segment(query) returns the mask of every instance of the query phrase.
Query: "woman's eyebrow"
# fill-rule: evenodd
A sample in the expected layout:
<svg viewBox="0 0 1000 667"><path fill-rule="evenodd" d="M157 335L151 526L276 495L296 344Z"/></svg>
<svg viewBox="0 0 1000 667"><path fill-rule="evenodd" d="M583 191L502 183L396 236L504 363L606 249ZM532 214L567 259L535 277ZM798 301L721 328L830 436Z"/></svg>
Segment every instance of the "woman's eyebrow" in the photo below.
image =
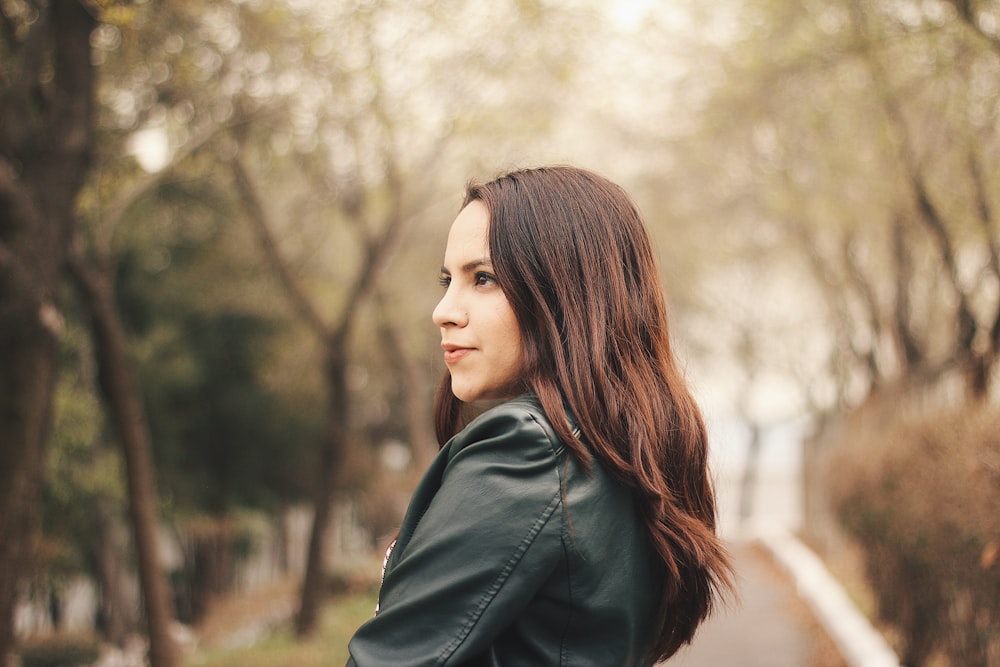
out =
<svg viewBox="0 0 1000 667"><path fill-rule="evenodd" d="M487 256L482 258L470 261L461 266L461 272L470 272L482 266L491 267L492 265L490 260ZM450 275L451 271L443 265L440 270L442 274Z"/></svg>

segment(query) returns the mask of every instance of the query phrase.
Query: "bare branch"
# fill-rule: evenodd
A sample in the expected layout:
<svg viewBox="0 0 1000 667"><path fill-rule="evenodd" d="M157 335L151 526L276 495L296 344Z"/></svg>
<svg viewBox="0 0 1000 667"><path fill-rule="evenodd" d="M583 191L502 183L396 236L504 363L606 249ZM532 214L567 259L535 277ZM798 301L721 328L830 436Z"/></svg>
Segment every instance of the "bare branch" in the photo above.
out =
<svg viewBox="0 0 1000 667"><path fill-rule="evenodd" d="M147 173L130 187L123 189L113 201L107 206L103 215L100 229L104 232L94 241L100 256L110 256L110 245L113 234L130 207L138 200L162 183L167 176L171 175L178 166L199 149L223 132L231 128L232 124L210 126L182 146L171 158L169 163L156 172Z"/></svg>
<svg viewBox="0 0 1000 667"><path fill-rule="evenodd" d="M957 346L959 354L967 356L972 354L973 344L978 328L978 324L973 313L967 292L961 285L956 257L944 219L930 197L923 179L915 169L909 169L909 180L915 196L920 214L919 218L929 230L937 245L942 262L946 269L950 285L958 300L958 317Z"/></svg>
<svg viewBox="0 0 1000 667"><path fill-rule="evenodd" d="M401 210L400 201L401 194L397 189L389 194L392 204L380 232L366 243L364 260L360 271L348 292L348 297L338 319L339 336L344 336L352 323L352 314L367 294L373 289L376 278L384 262L388 256L406 222Z"/></svg>
<svg viewBox="0 0 1000 667"><path fill-rule="evenodd" d="M976 207L979 221L989 253L989 266L995 276L1000 280L1000 249L998 245L993 213L990 205L988 191L979 162L974 152L970 152L968 163L969 170L975 192Z"/></svg>
<svg viewBox="0 0 1000 667"><path fill-rule="evenodd" d="M893 303L893 330L900 356L907 372L911 371L923 362L924 356L921 346L912 330L910 302L910 286L913 274L912 258L906 240L906 225L902 217L896 215L892 224L892 256L894 264L894 275L895 293Z"/></svg>
<svg viewBox="0 0 1000 667"><path fill-rule="evenodd" d="M981 168L974 152L970 152L969 161L969 170L974 184L978 216L980 224L989 253L989 266L995 278L1000 282L1000 249L998 245L993 212L989 202L988 191ZM1000 295L996 300L995 309L989 335L989 351L990 363L994 363L1000 354Z"/></svg>
<svg viewBox="0 0 1000 667"><path fill-rule="evenodd" d="M399 369L399 378L403 386L403 398L409 440L417 471L425 469L433 458L437 451L433 425L427 408L429 396L424 371L414 355L408 351L404 333L392 316L392 310L388 304L384 293L376 287L373 296L379 312L380 332L387 351L395 367Z"/></svg>
<svg viewBox="0 0 1000 667"><path fill-rule="evenodd" d="M918 213L918 218L929 231L936 245L952 289L958 301L956 353L970 363L974 359L973 343L978 328L978 324L972 311L968 291L961 285L955 252L945 218L932 199L924 175L919 167L909 130L898 97L893 94L884 68L874 50L870 39L866 44L865 59L872 76L875 90L888 122L887 128L893 137L901 164ZM865 33L863 25L865 18L860 8L855 4L854 19L861 35Z"/></svg>
<svg viewBox="0 0 1000 667"><path fill-rule="evenodd" d="M848 280L860 296L862 301L866 306L869 324L875 339L881 338L882 322L881 310L875 290L860 264L857 254L857 244L853 234L847 232L841 242L841 252Z"/></svg>
<svg viewBox="0 0 1000 667"><path fill-rule="evenodd" d="M838 345L835 354L831 356L830 363L831 373L838 384L839 400L843 402L849 380L850 370L847 364L842 362L842 353L850 359L863 365L869 372L869 384L873 384L877 381L876 367L871 349L861 350L853 335L854 331L851 321L850 310L842 283L830 261L823 253L805 225L788 220L784 224L791 234L792 239L800 246L817 283L824 295L824 302L830 310L831 322Z"/></svg>
<svg viewBox="0 0 1000 667"><path fill-rule="evenodd" d="M396 155L392 120L384 110L382 90L378 87L372 104L373 112L381 122L381 127L387 136L383 146L385 165L385 187L390 207L377 231L364 217L364 206L357 206L353 218L354 226L365 241L365 260L355 281L348 293L348 297L339 319L339 335L345 336L352 322L352 313L373 287L382 264L386 259L405 225L403 210L403 195L404 187ZM353 219L349 207L344 209L348 218Z"/></svg>
<svg viewBox="0 0 1000 667"><path fill-rule="evenodd" d="M319 339L324 340L330 335L327 326L313 303L293 274L288 262L282 255L272 231L273 227L256 188L238 154L229 162L234 182L244 208L252 224L265 257L277 276L282 286L296 311Z"/></svg>

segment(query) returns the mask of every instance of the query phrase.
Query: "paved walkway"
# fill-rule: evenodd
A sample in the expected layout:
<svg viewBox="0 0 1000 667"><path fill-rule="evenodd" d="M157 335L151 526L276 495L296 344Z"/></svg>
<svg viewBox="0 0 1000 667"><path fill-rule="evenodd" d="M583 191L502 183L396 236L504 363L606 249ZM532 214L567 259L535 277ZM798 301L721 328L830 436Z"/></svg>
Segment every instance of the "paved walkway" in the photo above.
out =
<svg viewBox="0 0 1000 667"><path fill-rule="evenodd" d="M729 544L736 568L741 599L717 611L701 628L693 643L662 665L666 667L835 667L845 665L836 653L805 605L797 596L794 585L785 572L778 568L767 551L756 542L739 542Z"/></svg>
<svg viewBox="0 0 1000 667"><path fill-rule="evenodd" d="M664 663L664 667L845 667L849 664L859 667L899 666L875 644L881 638L861 627L866 622L843 623L844 616L852 622L850 603L837 597L837 586L810 552L789 536L802 525L802 490L800 437L794 428L771 433L764 441L757 469L757 483L753 492L751 522L739 522L739 494L746 458L745 433L716 423L713 432L713 467L718 495L721 533L727 539L736 569L740 600L720 609L699 630L692 644ZM841 606L828 612L830 597ZM823 622L817 621L816 609L823 609ZM860 652L852 646L864 644Z"/></svg>

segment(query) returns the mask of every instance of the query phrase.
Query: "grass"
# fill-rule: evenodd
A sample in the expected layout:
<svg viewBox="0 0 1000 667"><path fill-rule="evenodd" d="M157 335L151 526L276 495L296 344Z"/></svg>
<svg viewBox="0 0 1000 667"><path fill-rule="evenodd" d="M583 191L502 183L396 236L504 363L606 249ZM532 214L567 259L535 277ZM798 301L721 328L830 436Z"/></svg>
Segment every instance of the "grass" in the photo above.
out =
<svg viewBox="0 0 1000 667"><path fill-rule="evenodd" d="M372 617L376 601L376 590L368 590L361 592L348 593L332 598L321 614L320 625L314 637L304 640L298 640L287 626L249 647L234 649L208 649L196 652L185 661L184 667L272 667L276 665L295 665L299 667L326 667L345 664L348 657L347 644L356 629L366 620Z"/></svg>
<svg viewBox="0 0 1000 667"><path fill-rule="evenodd" d="M279 581L228 599L217 600L208 616L197 628L198 648L184 660L183 667L272 667L276 665L295 665L299 667L326 667L346 664L348 656L347 643L357 628L374 614L381 568L381 553L371 557L343 563L331 576L331 581L340 592L329 598L321 612L315 635L307 639L296 639L291 627L291 617L298 600L298 580ZM231 648L238 641L241 647ZM257 639L251 639L255 633L259 634Z"/></svg>

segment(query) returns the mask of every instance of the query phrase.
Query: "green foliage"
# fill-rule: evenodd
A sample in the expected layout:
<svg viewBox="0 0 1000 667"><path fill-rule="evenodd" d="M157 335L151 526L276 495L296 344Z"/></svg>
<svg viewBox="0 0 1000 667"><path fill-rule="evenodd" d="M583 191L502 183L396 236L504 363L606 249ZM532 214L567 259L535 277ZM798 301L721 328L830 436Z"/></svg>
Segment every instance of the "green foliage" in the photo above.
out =
<svg viewBox="0 0 1000 667"><path fill-rule="evenodd" d="M153 220L185 210L183 223L168 222L167 234L137 236L119 264L118 278L120 311L136 337L137 359L164 492L178 507L218 514L237 507L270 507L302 498L308 490L301 482L307 476L306 450L315 438L316 404L297 405L297 396L269 386L266 379L285 321L266 310L267 292L252 258L241 254L211 189L185 188L186 202L174 204L178 185L159 190ZM233 292L233 279L240 280L242 294Z"/></svg>
<svg viewBox="0 0 1000 667"><path fill-rule="evenodd" d="M1000 412L993 408L970 408L895 422L876 432L850 434L855 440L835 471L835 493L842 522L864 550L868 575L877 597L880 616L900 630L905 664L922 665L936 652L944 653L955 667L992 667L1000 650L1000 517L996 510L1000 505Z"/></svg>
<svg viewBox="0 0 1000 667"><path fill-rule="evenodd" d="M87 636L54 636L45 638L31 640L20 646L21 667L75 667L93 663L100 655L99 644L96 638Z"/></svg>
<svg viewBox="0 0 1000 667"><path fill-rule="evenodd" d="M85 330L74 311L69 308L61 351L62 370L54 401L54 427L42 496L42 521L43 533L42 550L35 564L39 573L44 572L49 579L57 579L72 573L93 571L94 536L98 533L95 506L120 507L125 495L118 454L106 439L103 411L94 386L92 352Z"/></svg>
<svg viewBox="0 0 1000 667"><path fill-rule="evenodd" d="M275 329L269 322L245 313L184 313L174 323L172 340L161 340L158 353L144 364L143 374L147 392L150 420L160 453L159 462L165 487L180 504L218 514L233 506L272 507L301 498L306 490L301 479L309 479L303 455L313 436L304 415L264 385L262 375L265 348Z"/></svg>
<svg viewBox="0 0 1000 667"><path fill-rule="evenodd" d="M272 378L290 328L282 306L275 298L255 250L241 230L225 185L214 175L212 159L192 158L176 173L134 199L125 212L115 236L115 281L118 310L131 338L132 358L139 374L151 433L161 495L169 507L187 514L203 512L217 516L243 507L269 508L303 499L309 492L308 452L316 438L316 425L322 410L318 401L293 383L276 384Z"/></svg>
<svg viewBox="0 0 1000 667"><path fill-rule="evenodd" d="M314 637L307 639L297 639L287 630L283 630L247 648L223 650L210 650L196 654L185 662L185 667L269 667L275 665L295 665L299 667L315 667L344 664L348 657L347 646L350 638L358 627L372 616L377 597L376 588L369 588L363 591L356 591L334 597L323 611L319 630Z"/></svg>

